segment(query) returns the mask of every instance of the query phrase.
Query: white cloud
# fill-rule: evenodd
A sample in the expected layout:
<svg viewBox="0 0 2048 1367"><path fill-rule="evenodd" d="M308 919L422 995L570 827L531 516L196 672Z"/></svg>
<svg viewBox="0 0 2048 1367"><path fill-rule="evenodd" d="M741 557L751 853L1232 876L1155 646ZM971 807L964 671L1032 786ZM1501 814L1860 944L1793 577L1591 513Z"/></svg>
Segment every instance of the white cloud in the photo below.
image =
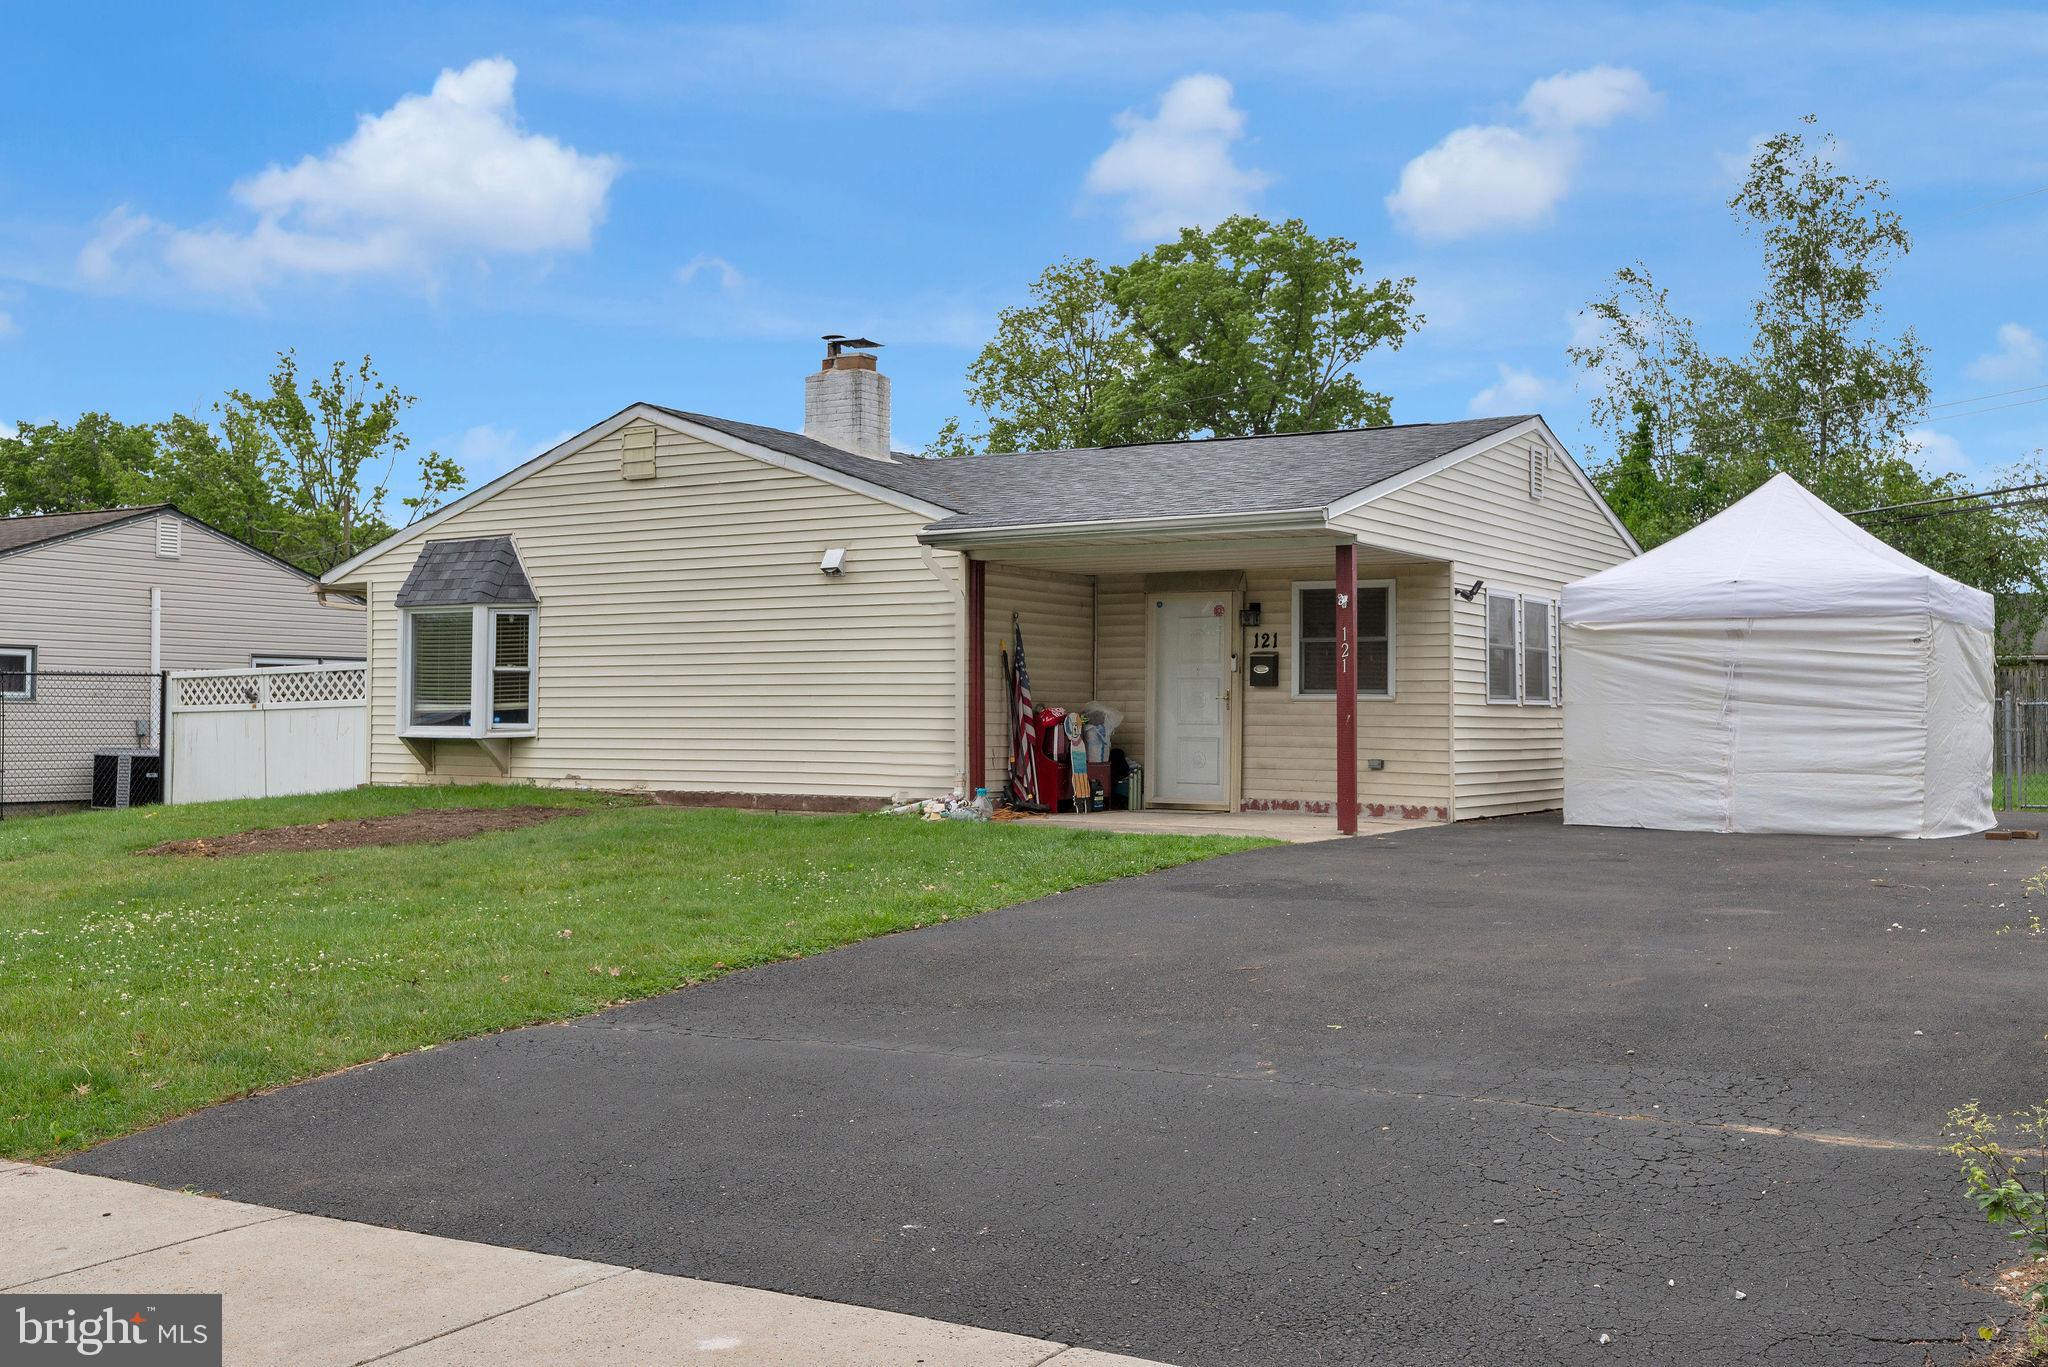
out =
<svg viewBox="0 0 2048 1367"><path fill-rule="evenodd" d="M1924 426L1911 429L1904 434L1916 462L1927 472L1937 474L1969 471L1971 464L1960 442L1950 434Z"/></svg>
<svg viewBox="0 0 2048 1367"><path fill-rule="evenodd" d="M1496 416L1535 411L1552 390L1550 384L1532 373L1503 363L1497 365L1498 381L1474 395L1468 406L1468 413L1473 416Z"/></svg>
<svg viewBox="0 0 2048 1367"><path fill-rule="evenodd" d="M1966 368L1966 375L1975 380L1988 383L2025 383L2040 378L2044 361L2048 359L2048 346L2038 334L2019 323L2009 322L2000 326L1996 333L1996 349L1973 360Z"/></svg>
<svg viewBox="0 0 2048 1367"><path fill-rule="evenodd" d="M1404 230L1424 238L1447 240L1495 229L1532 226L1547 220L1568 191L1575 154L1568 142L1528 135L1503 125L1460 128L1404 167L1396 191L1386 199L1387 207Z"/></svg>
<svg viewBox="0 0 2048 1367"><path fill-rule="evenodd" d="M720 256L700 253L676 271L676 279L681 284L687 286L693 283L699 275L707 272L716 274L721 289L728 291L739 289L746 281L742 273L727 260Z"/></svg>
<svg viewBox="0 0 2048 1367"><path fill-rule="evenodd" d="M1583 151L1582 133L1654 107L1655 97L1639 72L1605 66L1558 74L1533 83L1521 103L1526 127L1492 124L1461 127L1405 165L1396 188L1385 200L1389 212L1406 231L1425 239L1448 240L1496 230L1531 227L1547 221L1568 192Z"/></svg>
<svg viewBox="0 0 2048 1367"><path fill-rule="evenodd" d="M1181 227L1209 227L1231 214L1248 210L1256 193L1271 182L1267 175L1237 165L1233 148L1244 136L1245 114L1233 104L1232 84L1220 76L1198 73L1177 79L1162 96L1156 116L1128 110L1113 120L1120 136L1092 163L1084 186L1090 195L1121 199L1127 236L1142 241L1173 236Z"/></svg>
<svg viewBox="0 0 2048 1367"><path fill-rule="evenodd" d="M1535 81L1520 104L1523 115L1537 128L1569 131L1602 127L1625 115L1644 113L1654 107L1657 98L1641 74L1633 70L1600 65L1577 72L1563 72Z"/></svg>
<svg viewBox="0 0 2048 1367"><path fill-rule="evenodd" d="M110 284L122 270L121 259L126 248L137 239L160 227L148 216L137 214L124 204L115 207L99 221L96 233L79 252L76 264L81 277L93 284Z"/></svg>
<svg viewBox="0 0 2048 1367"><path fill-rule="evenodd" d="M4 310L0 310L0 340L20 334L21 329L18 323L10 313Z"/></svg>
<svg viewBox="0 0 2048 1367"><path fill-rule="evenodd" d="M441 72L428 94L405 94L386 112L363 117L348 140L288 167L274 165L234 186L233 197L257 219L249 227L179 229L121 207L109 214L77 259L80 275L92 283L111 284L138 268L128 260L146 238L171 273L202 289L247 293L296 277L342 278L399 275L427 278L450 255L518 255L586 249L604 216L608 191L620 168L614 157L584 155L553 138L524 130L514 104L515 65L500 57Z"/></svg>

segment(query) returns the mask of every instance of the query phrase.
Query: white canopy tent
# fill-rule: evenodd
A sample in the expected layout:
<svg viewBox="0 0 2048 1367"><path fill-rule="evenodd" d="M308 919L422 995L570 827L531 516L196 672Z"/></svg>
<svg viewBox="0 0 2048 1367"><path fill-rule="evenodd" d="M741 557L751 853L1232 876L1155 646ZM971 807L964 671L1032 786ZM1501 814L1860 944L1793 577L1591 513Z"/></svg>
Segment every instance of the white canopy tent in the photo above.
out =
<svg viewBox="0 0 2048 1367"><path fill-rule="evenodd" d="M1644 555L1565 587L1561 604L1565 714L1565 818L1567 823L1696 830L1936 837L1979 832L1992 826L1993 603L1989 595L1940 575L1876 539L1782 473L1720 515Z"/></svg>

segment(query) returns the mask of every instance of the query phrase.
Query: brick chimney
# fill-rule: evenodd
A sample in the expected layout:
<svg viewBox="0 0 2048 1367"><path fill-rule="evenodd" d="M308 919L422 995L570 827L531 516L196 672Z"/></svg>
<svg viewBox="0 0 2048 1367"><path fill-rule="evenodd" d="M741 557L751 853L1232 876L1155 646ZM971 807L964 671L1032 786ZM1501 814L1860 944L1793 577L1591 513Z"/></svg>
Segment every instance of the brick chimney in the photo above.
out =
<svg viewBox="0 0 2048 1367"><path fill-rule="evenodd" d="M882 345L868 339L829 334L823 338L828 348L820 370L805 377L804 435L855 454L885 461L890 460L890 380L878 370L873 350Z"/></svg>

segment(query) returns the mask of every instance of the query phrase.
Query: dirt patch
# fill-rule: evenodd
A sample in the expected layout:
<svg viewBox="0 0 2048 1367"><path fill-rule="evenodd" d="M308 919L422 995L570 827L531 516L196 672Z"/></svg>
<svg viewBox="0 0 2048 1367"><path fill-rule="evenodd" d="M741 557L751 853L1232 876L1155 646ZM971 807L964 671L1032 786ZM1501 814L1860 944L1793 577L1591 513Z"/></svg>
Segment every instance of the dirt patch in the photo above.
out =
<svg viewBox="0 0 2048 1367"><path fill-rule="evenodd" d="M430 843L444 843L490 832L520 829L580 813L581 808L531 805L493 808L429 808L370 818L331 821L238 832L221 836L169 841L139 852L146 855L216 857Z"/></svg>

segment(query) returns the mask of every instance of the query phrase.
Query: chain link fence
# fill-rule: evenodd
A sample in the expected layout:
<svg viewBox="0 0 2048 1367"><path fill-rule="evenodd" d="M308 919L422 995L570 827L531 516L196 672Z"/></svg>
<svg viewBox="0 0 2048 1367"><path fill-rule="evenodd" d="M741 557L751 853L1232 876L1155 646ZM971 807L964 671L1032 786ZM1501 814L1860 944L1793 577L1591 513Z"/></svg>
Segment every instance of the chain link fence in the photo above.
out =
<svg viewBox="0 0 2048 1367"><path fill-rule="evenodd" d="M167 674L144 671L39 670L0 674L0 818L88 806L126 806L162 800L164 772L161 755Z"/></svg>
<svg viewBox="0 0 2048 1367"><path fill-rule="evenodd" d="M1994 805L2001 810L2048 808L2048 701L2030 698L2008 691L1996 698L1994 718Z"/></svg>

